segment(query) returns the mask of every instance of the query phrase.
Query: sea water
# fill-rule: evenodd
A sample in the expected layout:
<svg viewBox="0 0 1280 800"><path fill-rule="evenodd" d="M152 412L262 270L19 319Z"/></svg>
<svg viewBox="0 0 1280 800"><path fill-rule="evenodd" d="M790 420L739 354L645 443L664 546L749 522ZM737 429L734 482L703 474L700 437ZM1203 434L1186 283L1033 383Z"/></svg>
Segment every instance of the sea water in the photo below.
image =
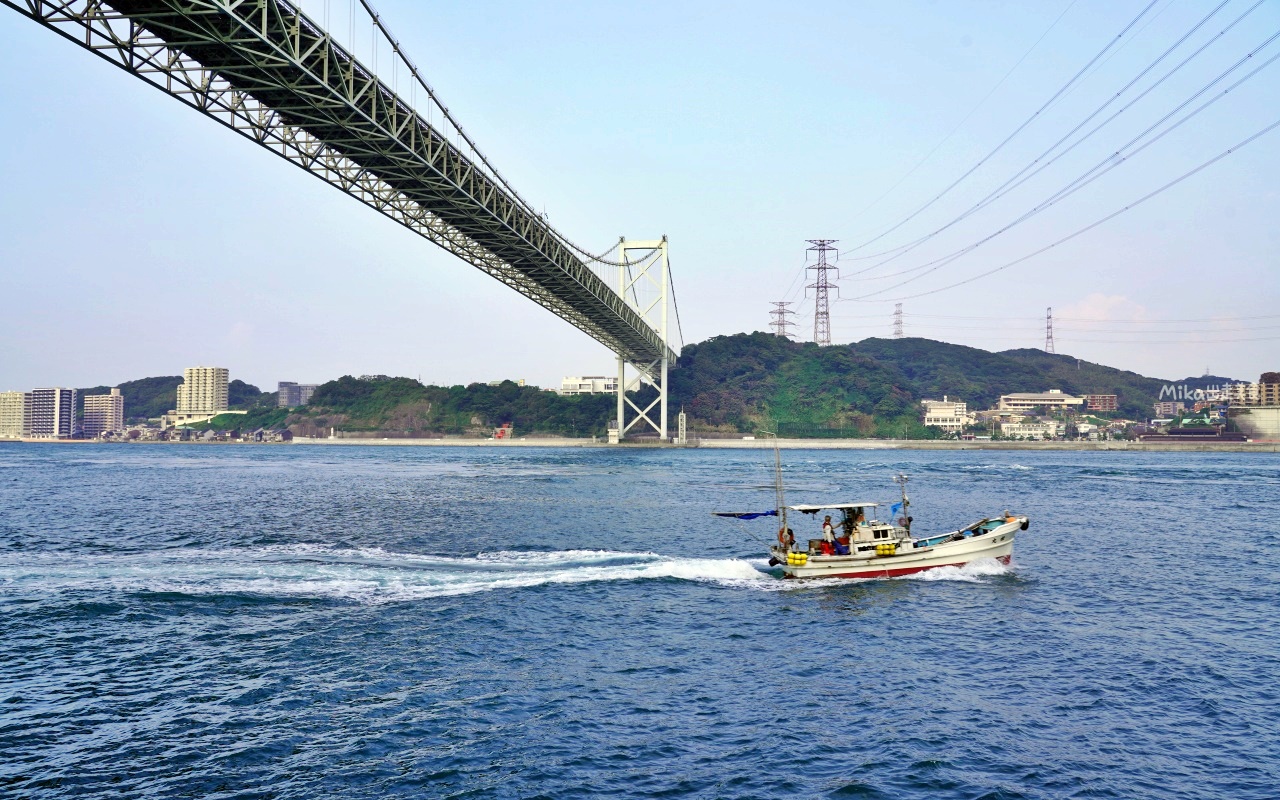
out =
<svg viewBox="0 0 1280 800"><path fill-rule="evenodd" d="M908 472L917 533L942 532L1006 510L1031 516L1009 567L991 561L883 581L785 582L764 560L777 522L714 519L711 510L759 511L773 507L772 454L759 451L616 449L24 444L0 446L0 795L11 797L391 798L448 797L1280 798L1280 457L1269 454L783 451L789 502L896 501L893 474ZM792 517L798 539L819 537L821 519Z"/></svg>

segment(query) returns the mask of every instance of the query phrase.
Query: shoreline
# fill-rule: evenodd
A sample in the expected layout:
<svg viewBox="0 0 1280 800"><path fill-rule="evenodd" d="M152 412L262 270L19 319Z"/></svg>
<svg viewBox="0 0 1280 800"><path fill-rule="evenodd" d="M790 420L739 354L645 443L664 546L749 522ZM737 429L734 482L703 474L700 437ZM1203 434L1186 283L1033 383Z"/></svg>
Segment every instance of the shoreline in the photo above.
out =
<svg viewBox="0 0 1280 800"><path fill-rule="evenodd" d="M826 439L779 439L779 449L798 450L981 450L986 451L1181 452L1280 453L1280 441L1240 442L1142 442L1117 440L1090 442L1009 442L937 440ZM596 448L625 449L772 449L772 439L694 439L684 446L652 440L614 444L586 439L558 438L520 438L502 441L482 439L425 439L403 438L298 439L288 442L265 442L145 441L111 442L91 440L0 439L0 444L148 445L247 446L386 446Z"/></svg>

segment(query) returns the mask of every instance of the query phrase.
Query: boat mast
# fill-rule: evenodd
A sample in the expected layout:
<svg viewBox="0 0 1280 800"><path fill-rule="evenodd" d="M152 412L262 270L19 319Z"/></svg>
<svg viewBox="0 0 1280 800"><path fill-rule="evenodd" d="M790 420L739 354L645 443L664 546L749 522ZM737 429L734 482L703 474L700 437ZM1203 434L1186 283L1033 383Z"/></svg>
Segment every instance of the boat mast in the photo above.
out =
<svg viewBox="0 0 1280 800"><path fill-rule="evenodd" d="M780 451L777 434L774 434L775 472L776 507L781 520L781 531L787 531L787 509L785 503L783 481L781 468Z"/></svg>
<svg viewBox="0 0 1280 800"><path fill-rule="evenodd" d="M776 433L765 431L760 432L773 438L775 461L775 510L780 519L781 531L787 531L787 511L785 503L778 437Z"/></svg>
<svg viewBox="0 0 1280 800"><path fill-rule="evenodd" d="M902 518L904 522L903 526L906 530L909 537L910 534L911 519L909 511L910 502L907 495L906 486L909 479L904 473L900 473L892 479L900 486L902 499Z"/></svg>

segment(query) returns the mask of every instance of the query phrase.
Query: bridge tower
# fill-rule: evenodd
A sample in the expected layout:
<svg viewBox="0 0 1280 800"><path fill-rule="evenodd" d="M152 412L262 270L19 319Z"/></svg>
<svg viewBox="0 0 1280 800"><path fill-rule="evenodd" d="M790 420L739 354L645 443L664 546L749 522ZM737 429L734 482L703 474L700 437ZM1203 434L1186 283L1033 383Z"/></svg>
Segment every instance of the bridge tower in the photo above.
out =
<svg viewBox="0 0 1280 800"><path fill-rule="evenodd" d="M618 246L618 292L628 306L657 331L662 343L661 356L651 361L630 361L622 355L618 355L617 402L617 417L616 424L619 440L625 439L627 432L638 425L643 429L653 428L663 442L668 441L668 380L670 347L668 322L670 289L671 285L667 238L665 234L660 240L631 240L621 237ZM643 407L627 396L627 392L639 390L645 383L657 390L657 395ZM628 378L628 363L636 373Z"/></svg>

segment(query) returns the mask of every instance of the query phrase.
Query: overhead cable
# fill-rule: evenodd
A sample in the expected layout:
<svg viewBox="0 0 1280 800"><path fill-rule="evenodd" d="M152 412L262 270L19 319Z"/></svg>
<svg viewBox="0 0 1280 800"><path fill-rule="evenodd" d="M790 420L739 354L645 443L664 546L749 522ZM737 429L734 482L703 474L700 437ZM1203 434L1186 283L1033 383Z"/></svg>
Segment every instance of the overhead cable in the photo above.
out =
<svg viewBox="0 0 1280 800"><path fill-rule="evenodd" d="M1113 38L1083 67L1065 84L1056 91L1048 100L992 150L953 182L927 202L898 223L869 240L855 247L849 248L845 252L855 252L872 244L905 225L939 200L975 172L1000 151L1050 107L1129 32L1160 0L1152 0L1149 4Z"/></svg>
<svg viewBox="0 0 1280 800"><path fill-rule="evenodd" d="M1279 59L1280 53L1274 55L1228 87L1128 154L1127 150L1249 60L1258 52L1280 38L1279 30L1260 45L1155 123L1092 168L1024 214L987 236L952 253L903 271L864 279L869 280L890 278L917 272L914 276L891 286L871 292L857 299L863 299L887 292L937 271L1024 222L1048 209L1092 183L1171 133Z"/></svg>
<svg viewBox="0 0 1280 800"><path fill-rule="evenodd" d="M868 211L875 207L886 197L892 193L925 164L945 143L951 139L1024 62L1074 6L1078 0L1072 0L1033 44L1001 78L939 142L905 174L889 188L850 218L850 222L860 218ZM860 258L873 258L877 256L864 256Z"/></svg>
<svg viewBox="0 0 1280 800"><path fill-rule="evenodd" d="M1104 103L1047 149L1007 180L961 214L942 226L908 243L871 255L857 257L853 260L867 260L888 256L881 261L857 271L845 273L845 279L856 277L897 259L940 234L1019 187L1077 148L1173 76L1266 1L1260 0L1188 56L1109 117L1063 150L1042 164L1040 162L1106 109L1158 65L1214 16L1229 0L1224 0L1220 4Z"/></svg>
<svg viewBox="0 0 1280 800"><path fill-rule="evenodd" d="M956 288L986 277L1027 261L1100 226L1172 188L1250 144L1280 126L1280 119L1272 123L1214 157L1158 188L1123 207L1033 252L994 268L949 285L911 295L867 301L863 298L851 298L855 300L869 302L891 302L907 300L930 295Z"/></svg>

